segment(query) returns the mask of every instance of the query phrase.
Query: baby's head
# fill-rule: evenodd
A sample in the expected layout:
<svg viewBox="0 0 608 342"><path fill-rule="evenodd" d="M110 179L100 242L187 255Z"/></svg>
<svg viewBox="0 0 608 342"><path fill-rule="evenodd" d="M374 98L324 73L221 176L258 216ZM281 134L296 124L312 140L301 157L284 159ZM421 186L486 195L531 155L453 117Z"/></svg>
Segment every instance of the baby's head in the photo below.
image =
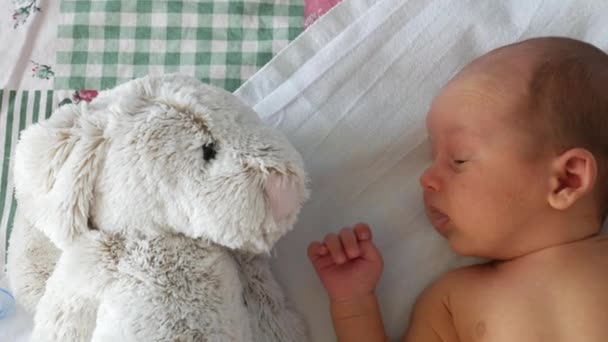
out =
<svg viewBox="0 0 608 342"><path fill-rule="evenodd" d="M449 82L433 102L426 120L433 148L433 163L421 177L427 212L433 224L448 240L456 253L495 259L511 259L548 247L583 239L597 234L608 209L608 96L606 92L608 81L608 55L589 44L567 38L538 38L502 47L479 58L467 66Z"/></svg>

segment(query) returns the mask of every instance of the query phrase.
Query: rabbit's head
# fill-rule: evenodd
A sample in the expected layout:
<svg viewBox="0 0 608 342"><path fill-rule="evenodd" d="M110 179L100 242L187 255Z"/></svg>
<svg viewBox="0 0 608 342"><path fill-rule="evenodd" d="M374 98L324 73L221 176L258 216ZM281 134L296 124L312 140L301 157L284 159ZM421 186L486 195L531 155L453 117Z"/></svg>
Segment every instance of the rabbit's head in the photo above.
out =
<svg viewBox="0 0 608 342"><path fill-rule="evenodd" d="M30 127L22 135L17 148L15 178L17 199L34 224L45 232L60 248L92 228L122 234L153 234L181 233L194 238L202 238L230 248L257 253L268 252L279 238L292 228L301 206L308 196L302 159L283 134L263 125L255 112L240 102L234 95L186 76L169 75L137 79L101 93L89 104L61 106L49 120Z"/></svg>

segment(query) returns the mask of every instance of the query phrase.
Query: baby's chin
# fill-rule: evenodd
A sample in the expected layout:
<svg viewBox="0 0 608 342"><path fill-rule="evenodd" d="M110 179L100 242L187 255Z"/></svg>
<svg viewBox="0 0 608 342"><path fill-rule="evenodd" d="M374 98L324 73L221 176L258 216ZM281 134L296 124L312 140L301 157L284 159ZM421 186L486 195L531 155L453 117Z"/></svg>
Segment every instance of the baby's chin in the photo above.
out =
<svg viewBox="0 0 608 342"><path fill-rule="evenodd" d="M480 246L480 242L470 240L460 234L453 229L446 237L452 252L462 257L468 257L489 260L505 260L505 257L508 253L499 249L493 248L489 248L485 246Z"/></svg>
<svg viewBox="0 0 608 342"><path fill-rule="evenodd" d="M469 257L493 260L498 260L505 259L509 251L503 251L497 248L488 248L492 244L481 241L472 239L466 235L456 222L449 216L440 212L429 210L427 213L429 220L437 233L443 236L447 241L453 253L463 257Z"/></svg>

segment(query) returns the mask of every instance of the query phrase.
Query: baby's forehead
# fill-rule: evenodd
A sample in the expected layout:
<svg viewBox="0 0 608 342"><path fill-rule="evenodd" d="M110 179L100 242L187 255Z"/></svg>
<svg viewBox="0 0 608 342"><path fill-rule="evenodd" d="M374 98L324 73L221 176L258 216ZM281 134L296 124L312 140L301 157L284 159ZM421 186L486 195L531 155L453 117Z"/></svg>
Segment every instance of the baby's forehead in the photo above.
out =
<svg viewBox="0 0 608 342"><path fill-rule="evenodd" d="M475 60L464 68L444 86L440 92L433 100L431 107L447 107L447 109L457 107L474 107L479 110L487 110L489 115L496 111L504 115L508 112L522 112L523 108L528 108L532 97L530 85L534 75L535 57L530 52L519 49L511 50L507 49L501 52L492 52Z"/></svg>
<svg viewBox="0 0 608 342"><path fill-rule="evenodd" d="M533 115L530 105L530 97L524 80L514 77L501 79L492 74L485 74L481 72L476 72L451 81L433 101L427 116L427 127L430 133L436 132L447 133L451 136L457 137L463 134L471 136L483 137L488 134L492 135L498 131L513 130L520 130L528 126Z"/></svg>
<svg viewBox="0 0 608 342"><path fill-rule="evenodd" d="M529 100L529 93L526 80L516 76L503 76L493 73L487 73L475 71L458 77L449 82L432 101L430 113L452 113L456 115L472 114L477 113L481 115L480 120L491 116L493 120L500 119L506 115L522 111Z"/></svg>

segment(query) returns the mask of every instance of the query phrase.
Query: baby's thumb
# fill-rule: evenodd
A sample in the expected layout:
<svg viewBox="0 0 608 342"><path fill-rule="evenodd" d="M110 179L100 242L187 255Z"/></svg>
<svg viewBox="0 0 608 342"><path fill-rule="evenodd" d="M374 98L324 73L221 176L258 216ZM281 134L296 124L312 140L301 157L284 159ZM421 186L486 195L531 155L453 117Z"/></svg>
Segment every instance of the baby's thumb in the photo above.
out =
<svg viewBox="0 0 608 342"><path fill-rule="evenodd" d="M380 252L372 240L362 240L364 241L359 241L359 246L361 253L361 257L366 260L371 261L382 261L382 256Z"/></svg>

